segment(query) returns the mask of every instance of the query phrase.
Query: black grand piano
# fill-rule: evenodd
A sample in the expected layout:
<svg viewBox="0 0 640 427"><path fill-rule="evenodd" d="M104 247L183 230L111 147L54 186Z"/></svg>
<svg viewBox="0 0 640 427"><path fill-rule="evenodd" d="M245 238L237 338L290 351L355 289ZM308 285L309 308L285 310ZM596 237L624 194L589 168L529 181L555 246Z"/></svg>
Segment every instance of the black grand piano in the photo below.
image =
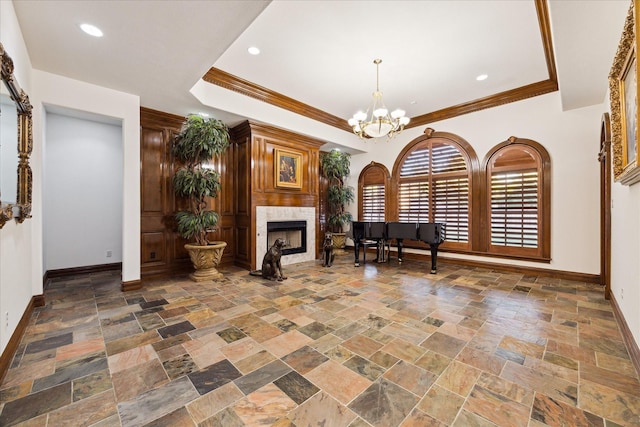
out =
<svg viewBox="0 0 640 427"><path fill-rule="evenodd" d="M376 252L378 262L385 262L388 260L389 244L390 239L395 239L397 243L398 253L398 262L402 264L402 256L403 242L405 239L422 241L429 244L431 253L431 273L435 274L437 270L437 255L438 247L445 239L445 230L446 228L444 223L416 223L394 222L369 222L353 221L351 225L351 232L354 243L355 266L359 267L359 255L360 247L363 247L365 251L368 246L375 245L377 249Z"/></svg>

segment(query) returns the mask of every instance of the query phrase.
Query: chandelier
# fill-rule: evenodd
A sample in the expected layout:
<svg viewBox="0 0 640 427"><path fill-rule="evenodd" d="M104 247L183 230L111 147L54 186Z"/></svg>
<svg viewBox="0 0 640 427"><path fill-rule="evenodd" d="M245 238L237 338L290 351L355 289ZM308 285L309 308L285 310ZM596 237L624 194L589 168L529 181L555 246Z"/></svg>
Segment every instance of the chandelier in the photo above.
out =
<svg viewBox="0 0 640 427"><path fill-rule="evenodd" d="M382 97L382 93L379 89L379 64L383 61L380 59L376 59L372 62L376 65L376 90L373 94L373 101L367 112L358 111L353 117L348 120L348 124L352 127L354 133L362 139L369 137L374 138L386 136L390 139L403 130L405 125L409 123L410 119L405 116L405 110L397 109L390 113L384 104Z"/></svg>

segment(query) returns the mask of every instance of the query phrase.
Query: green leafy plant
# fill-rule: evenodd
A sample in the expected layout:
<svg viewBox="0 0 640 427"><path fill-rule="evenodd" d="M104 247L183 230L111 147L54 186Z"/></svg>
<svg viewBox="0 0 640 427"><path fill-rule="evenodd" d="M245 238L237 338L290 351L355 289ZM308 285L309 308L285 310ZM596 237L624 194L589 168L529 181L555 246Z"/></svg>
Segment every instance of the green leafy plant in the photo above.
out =
<svg viewBox="0 0 640 427"><path fill-rule="evenodd" d="M345 206L354 201L355 197L353 188L345 185L345 179L350 173L350 154L337 150L333 150L327 153L321 153L320 162L322 174L328 181L328 189L327 193L328 211L327 221L331 232L342 232L344 223L345 224L353 220L351 213L345 210Z"/></svg>
<svg viewBox="0 0 640 427"><path fill-rule="evenodd" d="M216 212L208 209L207 198L216 198L221 187L219 173L207 165L210 161L224 152L229 145L229 134L227 126L221 121L217 119L205 119L198 115L188 115L180 133L176 135L172 151L174 155L183 165L176 173L173 179L174 189L176 196L188 198L188 210L176 212L177 232L185 239L194 239L197 245L208 245L207 233L214 230L219 217Z"/></svg>

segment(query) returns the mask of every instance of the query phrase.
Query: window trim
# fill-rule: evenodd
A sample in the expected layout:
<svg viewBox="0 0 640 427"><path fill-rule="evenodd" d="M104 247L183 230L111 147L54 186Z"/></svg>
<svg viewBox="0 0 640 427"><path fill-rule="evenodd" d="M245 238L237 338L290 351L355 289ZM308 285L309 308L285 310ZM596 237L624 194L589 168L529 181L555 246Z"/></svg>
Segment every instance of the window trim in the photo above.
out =
<svg viewBox="0 0 640 427"><path fill-rule="evenodd" d="M488 152L482 164L482 169L485 179L484 191L485 195L483 214L486 226L482 234L483 241L481 246L487 254L502 256L512 256L516 258L524 257L531 260L548 262L552 259L550 255L551 249L551 163L549 153L541 144L533 140L511 136L508 140L496 145ZM491 246L491 168L491 163L495 156L508 147L517 147L521 146L524 151L538 155L538 188L539 192L538 219L538 248L523 248L507 246Z"/></svg>
<svg viewBox="0 0 640 427"><path fill-rule="evenodd" d="M379 170L383 176L383 181L380 183L384 185L385 201L385 210L384 215L385 221L389 221L390 190L391 177L389 171L385 165L373 161L364 167L360 173L358 180L358 217L361 222L363 219L364 213L363 192L366 178L368 174L372 173L374 171Z"/></svg>
<svg viewBox="0 0 640 427"><path fill-rule="evenodd" d="M422 146L440 142L451 145L457 146L466 163L469 189L469 217L468 221L469 231L467 243L446 241L439 246L444 250L449 249L457 251L471 251L476 243L479 218L477 213L481 203L477 193L472 189L481 182L479 178L479 162L476 152L468 142L459 136L448 132L438 132L431 128L427 128L424 133L407 144L399 154L394 163L391 182L391 194L389 207L390 221L399 221L399 205L400 171L407 157L415 150ZM420 247L428 248L427 244L419 244ZM405 183L413 179L404 179ZM433 181L429 179L429 186Z"/></svg>

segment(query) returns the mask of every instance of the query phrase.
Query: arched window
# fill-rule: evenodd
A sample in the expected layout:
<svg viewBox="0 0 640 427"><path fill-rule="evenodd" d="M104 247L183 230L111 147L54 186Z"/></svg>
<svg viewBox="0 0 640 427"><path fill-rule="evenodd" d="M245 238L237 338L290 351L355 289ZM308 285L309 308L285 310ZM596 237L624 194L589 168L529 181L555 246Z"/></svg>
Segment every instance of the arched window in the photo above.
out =
<svg viewBox="0 0 640 427"><path fill-rule="evenodd" d="M535 141L512 137L507 141L501 143L488 153L485 162L487 188L488 236L488 252L492 253L550 259L550 158L546 150Z"/></svg>
<svg viewBox="0 0 640 427"><path fill-rule="evenodd" d="M476 155L472 147L462 138L446 132L435 132L428 128L424 136L418 138L408 145L400 155L394 167L393 181L398 190L394 191L397 210L397 220L401 222L446 222L446 240L444 247L463 249L471 249L471 223L473 176L478 164Z"/></svg>
<svg viewBox="0 0 640 427"><path fill-rule="evenodd" d="M369 221L373 222L382 221L386 221L387 195L387 190L390 178L388 170L385 166L379 163L372 162L364 168L360 174L358 182L359 196L360 203L358 209L359 209L358 216L361 221Z"/></svg>

